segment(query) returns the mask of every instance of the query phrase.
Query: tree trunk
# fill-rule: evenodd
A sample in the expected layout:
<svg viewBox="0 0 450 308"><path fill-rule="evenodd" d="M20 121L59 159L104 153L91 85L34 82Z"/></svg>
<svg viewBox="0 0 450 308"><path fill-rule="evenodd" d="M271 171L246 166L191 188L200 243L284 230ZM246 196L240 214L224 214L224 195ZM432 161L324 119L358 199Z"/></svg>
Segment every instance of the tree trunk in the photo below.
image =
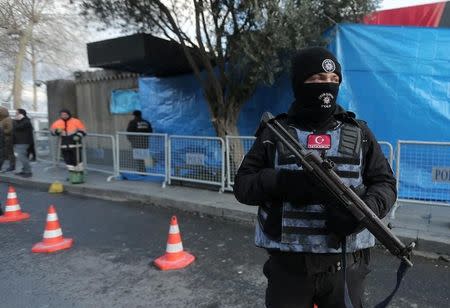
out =
<svg viewBox="0 0 450 308"><path fill-rule="evenodd" d="M225 104L229 107L224 110L218 110L217 114L213 114L213 124L217 134L217 136L223 138L226 142L226 136L240 137L237 125L240 108L235 106L241 106L238 104L232 104L230 101ZM229 138L226 144L226 162L226 168L230 175L230 179L231 183L234 183L234 177L244 157L248 150L244 145L244 140L237 138Z"/></svg>
<svg viewBox="0 0 450 308"><path fill-rule="evenodd" d="M239 136L239 132L237 127L238 113L240 111L232 110L218 110L217 114L212 115L213 119L212 121L218 137L225 138L226 134L227 135Z"/></svg>
<svg viewBox="0 0 450 308"><path fill-rule="evenodd" d="M20 37L19 48L16 58L14 75L13 92L13 105L15 109L19 108L21 107L22 87L22 73L23 65L26 53L26 49L30 39L32 33L33 27L33 23L31 20L29 24Z"/></svg>
<svg viewBox="0 0 450 308"><path fill-rule="evenodd" d="M37 89L36 82L37 78L36 65L36 58L34 46L35 45L31 44L31 66L32 72L33 92L33 96L32 109L37 112L38 111L37 96Z"/></svg>

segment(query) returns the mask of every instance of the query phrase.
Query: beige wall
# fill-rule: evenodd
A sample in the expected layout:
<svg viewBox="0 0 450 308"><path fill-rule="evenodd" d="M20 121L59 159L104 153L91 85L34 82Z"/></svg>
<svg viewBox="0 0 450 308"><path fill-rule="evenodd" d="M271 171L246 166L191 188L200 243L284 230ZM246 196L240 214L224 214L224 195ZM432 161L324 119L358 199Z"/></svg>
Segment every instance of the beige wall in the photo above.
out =
<svg viewBox="0 0 450 308"><path fill-rule="evenodd" d="M97 71L95 72L84 72L76 78L75 82L78 117L84 122L87 128L88 132L95 133L113 134L117 131L125 131L128 123L132 119L132 115L115 115L111 114L109 109L111 96L111 91L119 89L129 89L138 88L137 74L123 73L118 73L110 71Z"/></svg>
<svg viewBox="0 0 450 308"><path fill-rule="evenodd" d="M59 112L62 108L66 108L70 110L75 117L77 114L77 105L75 89L75 82L72 80L51 80L46 82L48 105L48 117L50 125L59 117Z"/></svg>

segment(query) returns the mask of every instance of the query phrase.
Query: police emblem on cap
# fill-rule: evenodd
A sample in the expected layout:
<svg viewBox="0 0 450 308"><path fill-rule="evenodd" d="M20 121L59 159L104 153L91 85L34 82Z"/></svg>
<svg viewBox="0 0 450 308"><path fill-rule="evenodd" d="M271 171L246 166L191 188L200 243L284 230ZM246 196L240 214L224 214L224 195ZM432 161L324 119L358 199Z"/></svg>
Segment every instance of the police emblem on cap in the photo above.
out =
<svg viewBox="0 0 450 308"><path fill-rule="evenodd" d="M325 59L322 63L322 67L325 72L330 73L335 71L336 66L333 60L329 59Z"/></svg>

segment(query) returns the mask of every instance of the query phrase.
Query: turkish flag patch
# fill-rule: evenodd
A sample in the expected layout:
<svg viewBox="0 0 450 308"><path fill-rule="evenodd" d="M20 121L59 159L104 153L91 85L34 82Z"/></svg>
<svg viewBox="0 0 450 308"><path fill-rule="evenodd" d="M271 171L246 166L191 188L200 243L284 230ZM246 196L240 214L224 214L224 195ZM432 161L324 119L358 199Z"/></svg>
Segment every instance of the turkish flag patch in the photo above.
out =
<svg viewBox="0 0 450 308"><path fill-rule="evenodd" d="M310 134L307 138L307 148L310 149L330 149L331 147L331 136L327 134L322 134L318 135L314 134Z"/></svg>

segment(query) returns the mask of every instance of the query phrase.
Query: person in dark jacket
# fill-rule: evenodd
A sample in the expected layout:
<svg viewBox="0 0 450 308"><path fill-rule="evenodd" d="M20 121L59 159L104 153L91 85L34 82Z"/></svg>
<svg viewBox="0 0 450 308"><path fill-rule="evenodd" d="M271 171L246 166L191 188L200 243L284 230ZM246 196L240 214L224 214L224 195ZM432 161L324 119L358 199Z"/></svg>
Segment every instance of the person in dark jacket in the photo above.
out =
<svg viewBox="0 0 450 308"><path fill-rule="evenodd" d="M15 170L15 163L16 161L14 153L13 136L13 121L10 116L8 109L4 107L0 107L0 127L3 129L5 141L5 160L9 160L9 167L3 172L9 172Z"/></svg>
<svg viewBox="0 0 450 308"><path fill-rule="evenodd" d="M142 118L142 113L139 109L132 112L134 117L128 124L127 128L127 132L134 133L152 133L153 131L152 127L150 122ZM131 134L126 136L130 142L133 149L133 157L145 157L150 153L146 152L146 155L142 155L136 154L139 150L134 149L149 149L149 136L145 135L135 135ZM145 161L142 159L135 158L135 162L137 166L137 171L142 172L146 171L145 165Z"/></svg>
<svg viewBox="0 0 450 308"><path fill-rule="evenodd" d="M17 109L15 118L13 124L13 136L14 150L17 155L18 159L22 164L22 171L15 174L24 177L31 177L32 175L30 163L28 157L27 151L30 145L34 143L33 138L33 128L30 120L27 116L27 112L23 109Z"/></svg>
<svg viewBox="0 0 450 308"><path fill-rule="evenodd" d="M1 169L5 159L5 141L4 132L1 126L0 127L0 171ZM0 216L3 215L3 211L1 205L0 208Z"/></svg>
<svg viewBox="0 0 450 308"><path fill-rule="evenodd" d="M266 291L266 307L282 307L311 308L314 303L321 307L347 307L350 300L355 307L362 307L365 277L369 271L370 248L374 246L375 240L372 234L361 226L350 213L336 206L336 202L323 187L299 166L287 150L267 128L261 126L257 133L257 138L241 165L235 178L234 194L241 203L259 206L255 238L256 245L266 249L270 255L262 270L269 281ZM292 63L292 85L295 99L288 112L276 118L307 148L318 152L322 157L332 160L336 165L335 170L347 186L353 186L359 195L378 217L382 218L386 215L396 200L396 182L390 167L372 133L365 122L355 119L355 114L346 111L335 102L342 79L341 67L334 55L324 48L314 47L300 50L294 57ZM345 261L347 268L343 268L342 246L344 242L346 250ZM343 270L347 278L343 279Z"/></svg>
<svg viewBox="0 0 450 308"><path fill-rule="evenodd" d="M4 132L1 126L0 127L0 171L2 168L3 164L5 160L5 155L6 151L5 144L5 137Z"/></svg>

